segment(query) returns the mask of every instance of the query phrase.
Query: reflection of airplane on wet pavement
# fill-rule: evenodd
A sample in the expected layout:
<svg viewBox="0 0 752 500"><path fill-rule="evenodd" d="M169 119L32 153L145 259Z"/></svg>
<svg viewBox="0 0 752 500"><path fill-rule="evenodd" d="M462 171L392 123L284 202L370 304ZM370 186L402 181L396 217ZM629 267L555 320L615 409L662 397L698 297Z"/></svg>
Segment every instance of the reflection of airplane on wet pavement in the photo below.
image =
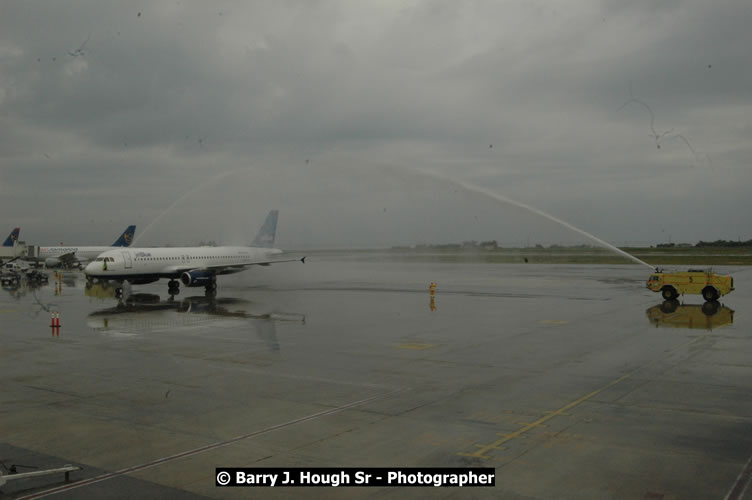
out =
<svg viewBox="0 0 752 500"><path fill-rule="evenodd" d="M189 330L197 327L204 328L226 318L233 320L240 320L245 324L249 324L255 329L258 336L273 350L279 350L276 334L276 322L284 321L305 324L304 314L278 312L253 302L232 298L220 298L200 296L176 300L172 298L162 301L157 294L137 293L122 301L115 307L93 312L87 317L87 326L101 332L128 334Z"/></svg>
<svg viewBox="0 0 752 500"><path fill-rule="evenodd" d="M227 317L250 319L256 319L276 321L288 321L305 323L305 315L298 313L288 313L276 311L270 311L260 306L244 300L231 298L218 298L202 296L195 296L193 297L188 297L179 302L178 312L182 312L198 314L206 314ZM239 309L233 310L229 309L234 306L237 307L256 307L256 310Z"/></svg>
<svg viewBox="0 0 752 500"><path fill-rule="evenodd" d="M733 323L734 311L716 301L708 301L701 305L697 304L681 304L676 300L668 300L645 310L650 323L658 327L666 327L711 330Z"/></svg>
<svg viewBox="0 0 752 500"><path fill-rule="evenodd" d="M157 281L161 278L170 278L168 289L173 296L180 292L178 279L187 287L203 286L210 295L216 290L216 276L241 272L254 265L266 266L276 263L298 261L305 262L305 258L278 260L273 256L281 254L282 250L271 248L274 242L278 215L278 210L271 210L250 247L205 247L135 248L105 251L93 262L86 266L85 272L89 279L97 278L137 284L145 284Z"/></svg>
<svg viewBox="0 0 752 500"><path fill-rule="evenodd" d="M44 262L46 267L51 268L63 267L68 268L78 267L85 263L94 259L102 253L115 247L127 247L132 243L136 225L132 225L127 227L117 240L110 246L61 246L39 247L39 252L38 259Z"/></svg>
<svg viewBox="0 0 752 500"><path fill-rule="evenodd" d="M87 280L84 290L84 295L88 297L94 298L109 299L116 298L116 291L119 285L115 282L111 282L105 280L94 282Z"/></svg>

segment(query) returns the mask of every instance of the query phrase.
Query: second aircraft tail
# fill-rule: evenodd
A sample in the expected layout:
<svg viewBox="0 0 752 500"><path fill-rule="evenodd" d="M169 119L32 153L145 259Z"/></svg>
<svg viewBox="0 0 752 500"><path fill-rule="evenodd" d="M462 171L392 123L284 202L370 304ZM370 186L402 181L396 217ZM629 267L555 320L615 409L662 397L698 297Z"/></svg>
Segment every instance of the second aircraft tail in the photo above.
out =
<svg viewBox="0 0 752 500"><path fill-rule="evenodd" d="M136 225L129 225L126 229L121 235L113 244L112 246L121 247L128 247L132 243L135 232Z"/></svg>
<svg viewBox="0 0 752 500"><path fill-rule="evenodd" d="M18 241L19 234L20 232L20 227L15 227L4 242L3 245L5 247L11 247L13 246L15 241Z"/></svg>

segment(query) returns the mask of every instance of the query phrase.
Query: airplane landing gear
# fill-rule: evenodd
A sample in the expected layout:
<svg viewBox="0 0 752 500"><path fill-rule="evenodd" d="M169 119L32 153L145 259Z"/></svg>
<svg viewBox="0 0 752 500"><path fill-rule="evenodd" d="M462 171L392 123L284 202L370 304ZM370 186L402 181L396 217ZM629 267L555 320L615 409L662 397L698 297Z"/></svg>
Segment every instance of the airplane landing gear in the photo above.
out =
<svg viewBox="0 0 752 500"><path fill-rule="evenodd" d="M217 287L216 280L216 275L212 275L211 280L205 287L205 296L209 297L213 297L216 296L216 291Z"/></svg>
<svg viewBox="0 0 752 500"><path fill-rule="evenodd" d="M168 284L168 292L171 296L178 295L179 293L179 282L175 280L170 280Z"/></svg>

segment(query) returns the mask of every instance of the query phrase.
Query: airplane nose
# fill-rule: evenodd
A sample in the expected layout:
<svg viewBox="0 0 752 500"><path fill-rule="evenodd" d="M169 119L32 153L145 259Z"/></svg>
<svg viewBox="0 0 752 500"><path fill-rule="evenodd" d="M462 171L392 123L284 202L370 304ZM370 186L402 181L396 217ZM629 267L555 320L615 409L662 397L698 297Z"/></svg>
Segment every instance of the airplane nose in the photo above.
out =
<svg viewBox="0 0 752 500"><path fill-rule="evenodd" d="M94 271L96 262L94 261L93 261L86 265L84 271L86 275L90 275L94 274L93 271Z"/></svg>

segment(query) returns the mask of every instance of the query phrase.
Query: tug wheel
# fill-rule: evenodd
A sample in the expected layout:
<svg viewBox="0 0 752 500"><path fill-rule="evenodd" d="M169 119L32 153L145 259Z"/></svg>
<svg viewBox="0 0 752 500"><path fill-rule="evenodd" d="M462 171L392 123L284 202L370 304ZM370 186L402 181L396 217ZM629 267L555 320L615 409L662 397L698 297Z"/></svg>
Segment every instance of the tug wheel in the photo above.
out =
<svg viewBox="0 0 752 500"><path fill-rule="evenodd" d="M678 294L676 290L673 286L666 286L661 290L662 296L663 298L667 300L672 300L677 298Z"/></svg>
<svg viewBox="0 0 752 500"><path fill-rule="evenodd" d="M705 287L702 291L703 298L707 301L713 301L717 300L719 297L718 291L713 287L709 286Z"/></svg>

